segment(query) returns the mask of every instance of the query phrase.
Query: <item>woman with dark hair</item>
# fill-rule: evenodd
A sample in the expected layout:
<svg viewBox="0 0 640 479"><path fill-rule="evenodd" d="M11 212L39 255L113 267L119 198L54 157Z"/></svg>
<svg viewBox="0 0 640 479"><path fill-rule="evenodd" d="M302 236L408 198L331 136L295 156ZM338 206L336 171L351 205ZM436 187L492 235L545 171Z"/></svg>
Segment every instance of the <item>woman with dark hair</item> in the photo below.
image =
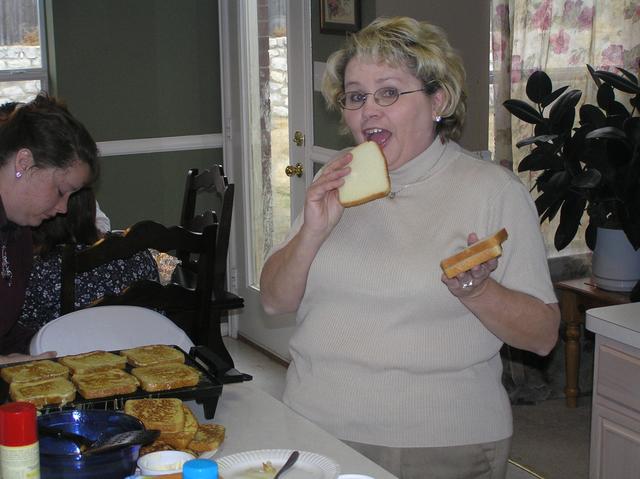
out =
<svg viewBox="0 0 640 479"><path fill-rule="evenodd" d="M34 250L36 255L31 273L19 322L21 326L35 332L50 321L60 316L60 288L61 282L62 244L76 244L77 249L82 249L94 243L103 236L96 226L96 201L92 189L85 188L70 196L67 213L45 221L37 228L33 229ZM118 294L133 282L144 279L159 281L156 262L149 251L143 251L126 259L116 260L87 272L79 274L76 278L76 307L82 307L107 294Z"/></svg>
<svg viewBox="0 0 640 479"><path fill-rule="evenodd" d="M31 227L36 227L44 220L66 212L68 199L72 194L93 181L98 175L97 146L86 128L57 100L42 93L26 104L12 103L3 106L0 110L0 306L0 354L25 353L31 332L17 324L32 263L32 246ZM20 360L25 356L0 357L0 362Z"/></svg>

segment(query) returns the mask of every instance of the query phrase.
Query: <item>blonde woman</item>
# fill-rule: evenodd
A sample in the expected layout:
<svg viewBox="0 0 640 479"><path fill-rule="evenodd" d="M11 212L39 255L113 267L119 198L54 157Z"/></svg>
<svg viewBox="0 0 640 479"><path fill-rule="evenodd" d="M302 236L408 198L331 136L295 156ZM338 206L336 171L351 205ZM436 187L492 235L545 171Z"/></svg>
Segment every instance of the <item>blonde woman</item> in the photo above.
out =
<svg viewBox="0 0 640 479"><path fill-rule="evenodd" d="M341 109L343 122L357 144L370 140L379 143L388 161L393 191L388 197L344 210L337 200L337 189L349 173L350 154L344 151L322 169L306 193L304 212L296 221L287 239L271 253L261 276L262 305L269 314L296 312L299 326L290 343L291 358L284 397L288 405L401 478L504 478L513 428L509 400L501 382L502 367L499 351L503 343L544 355L549 353L557 340L559 310L550 279L535 208L527 189L506 169L478 159L457 145L465 114L464 67L440 28L408 18L380 18L347 39L346 46L328 59L323 91L329 106ZM439 268L440 260L504 227L510 232L503 255L447 280Z"/></svg>

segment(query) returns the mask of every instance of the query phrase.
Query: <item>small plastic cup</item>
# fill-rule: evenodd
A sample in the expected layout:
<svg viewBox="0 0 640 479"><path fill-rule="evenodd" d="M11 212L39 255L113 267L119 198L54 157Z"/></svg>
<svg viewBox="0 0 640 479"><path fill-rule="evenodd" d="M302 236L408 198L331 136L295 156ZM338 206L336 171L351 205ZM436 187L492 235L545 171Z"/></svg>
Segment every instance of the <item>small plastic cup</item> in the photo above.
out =
<svg viewBox="0 0 640 479"><path fill-rule="evenodd" d="M194 455L181 451L157 451L145 455L139 458L137 464L142 474L150 476L159 476L182 472L183 464L194 459Z"/></svg>

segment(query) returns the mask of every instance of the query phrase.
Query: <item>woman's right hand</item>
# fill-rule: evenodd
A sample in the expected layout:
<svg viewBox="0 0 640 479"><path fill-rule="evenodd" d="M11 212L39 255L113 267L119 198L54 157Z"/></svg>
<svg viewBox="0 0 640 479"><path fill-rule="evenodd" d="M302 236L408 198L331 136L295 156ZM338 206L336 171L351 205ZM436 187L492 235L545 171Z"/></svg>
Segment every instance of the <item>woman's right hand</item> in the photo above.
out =
<svg viewBox="0 0 640 479"><path fill-rule="evenodd" d="M344 178L351 171L348 165L352 160L352 153L348 153L332 161L325 166L322 172L309 187L306 194L304 212L304 223L302 227L310 233L317 237L326 238L338 222L344 210L338 199L338 189L344 182Z"/></svg>

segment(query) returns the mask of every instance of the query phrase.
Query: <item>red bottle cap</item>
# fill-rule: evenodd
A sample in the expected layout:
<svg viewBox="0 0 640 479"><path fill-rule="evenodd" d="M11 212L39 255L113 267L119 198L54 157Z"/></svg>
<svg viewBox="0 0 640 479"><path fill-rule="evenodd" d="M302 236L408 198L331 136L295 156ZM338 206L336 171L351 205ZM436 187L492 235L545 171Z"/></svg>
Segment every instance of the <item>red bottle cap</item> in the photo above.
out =
<svg viewBox="0 0 640 479"><path fill-rule="evenodd" d="M13 402L0 406L0 445L4 446L15 447L30 445L38 441L37 430L36 408L33 404L24 402Z"/></svg>

